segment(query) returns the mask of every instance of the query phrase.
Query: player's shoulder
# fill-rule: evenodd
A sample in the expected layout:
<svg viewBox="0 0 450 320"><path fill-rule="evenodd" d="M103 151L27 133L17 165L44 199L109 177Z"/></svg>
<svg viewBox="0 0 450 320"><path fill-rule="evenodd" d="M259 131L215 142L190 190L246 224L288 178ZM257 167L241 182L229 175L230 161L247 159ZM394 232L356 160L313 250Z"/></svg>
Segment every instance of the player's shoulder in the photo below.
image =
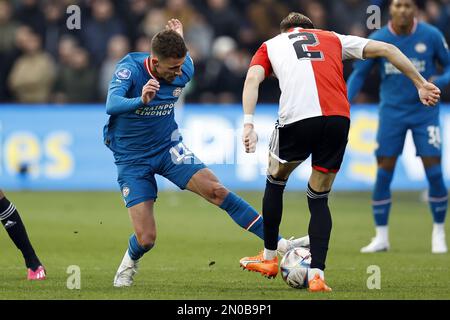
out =
<svg viewBox="0 0 450 320"><path fill-rule="evenodd" d="M123 65L136 66L140 64L144 63L145 59L150 55L148 53L138 52L131 52L124 56L123 58L118 61L117 65Z"/></svg>
<svg viewBox="0 0 450 320"><path fill-rule="evenodd" d="M436 27L428 23L424 22L419 22L417 26L417 31L421 33L424 33L429 34L433 36L438 36L439 38L443 37L443 35L441 31Z"/></svg>
<svg viewBox="0 0 450 320"><path fill-rule="evenodd" d="M147 53L139 52L131 52L126 55L121 59L117 62L116 67L115 76L119 79L124 80L129 79L136 76L141 70L140 66L143 66L145 59L149 56Z"/></svg>
<svg viewBox="0 0 450 320"><path fill-rule="evenodd" d="M190 52L187 52L185 61L184 62L182 68L193 69L194 67L194 62L192 58L189 53Z"/></svg>
<svg viewBox="0 0 450 320"><path fill-rule="evenodd" d="M280 41L284 41L282 40L289 36L288 35L287 33L281 33L263 42L261 46L269 46Z"/></svg>
<svg viewBox="0 0 450 320"><path fill-rule="evenodd" d="M194 62L188 51L188 54L187 52L185 60L182 66L182 71L186 74L187 74L189 80L193 77L194 71Z"/></svg>

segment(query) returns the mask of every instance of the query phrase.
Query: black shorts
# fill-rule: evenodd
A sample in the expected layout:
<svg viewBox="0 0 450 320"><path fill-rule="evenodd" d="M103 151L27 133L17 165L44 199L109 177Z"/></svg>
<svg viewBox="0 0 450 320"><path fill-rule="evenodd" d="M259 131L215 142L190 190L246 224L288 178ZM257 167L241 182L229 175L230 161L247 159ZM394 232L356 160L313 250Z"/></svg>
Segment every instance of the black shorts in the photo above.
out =
<svg viewBox="0 0 450 320"><path fill-rule="evenodd" d="M321 116L302 120L283 126L277 125L271 137L269 146L271 155L283 163L290 162L304 161L312 154L312 167L317 170L323 172L336 172L340 169L347 143L350 124L350 119L343 116Z"/></svg>

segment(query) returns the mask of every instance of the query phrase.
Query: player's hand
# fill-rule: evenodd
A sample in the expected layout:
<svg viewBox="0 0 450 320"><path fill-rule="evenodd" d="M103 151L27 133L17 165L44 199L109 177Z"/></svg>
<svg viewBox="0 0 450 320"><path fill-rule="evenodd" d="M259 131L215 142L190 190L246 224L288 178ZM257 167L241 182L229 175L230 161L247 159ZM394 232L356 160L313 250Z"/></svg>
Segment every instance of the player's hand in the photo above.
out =
<svg viewBox="0 0 450 320"><path fill-rule="evenodd" d="M144 104L148 104L155 96L160 87L159 82L153 79L150 79L144 86L142 90L142 92L141 99Z"/></svg>
<svg viewBox="0 0 450 320"><path fill-rule="evenodd" d="M242 141L244 145L246 154L247 153L254 153L256 149L256 145L258 141L258 137L254 129L254 128L253 124L246 123L244 126Z"/></svg>
<svg viewBox="0 0 450 320"><path fill-rule="evenodd" d="M175 31L181 35L182 38L183 36L183 26L181 22L177 19L170 19L167 24L166 26L166 30L167 29Z"/></svg>
<svg viewBox="0 0 450 320"><path fill-rule="evenodd" d="M439 101L441 92L439 88L432 83L430 82L426 82L420 86L418 89L419 96L422 103L427 106L435 106L438 102Z"/></svg>

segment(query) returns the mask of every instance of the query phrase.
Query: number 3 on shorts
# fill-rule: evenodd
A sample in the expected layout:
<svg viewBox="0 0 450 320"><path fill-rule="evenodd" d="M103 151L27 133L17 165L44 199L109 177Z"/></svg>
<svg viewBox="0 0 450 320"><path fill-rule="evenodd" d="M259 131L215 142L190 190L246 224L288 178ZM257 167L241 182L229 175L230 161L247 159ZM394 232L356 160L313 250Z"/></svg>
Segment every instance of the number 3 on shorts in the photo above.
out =
<svg viewBox="0 0 450 320"><path fill-rule="evenodd" d="M440 129L438 126L428 126L427 129L429 134L429 138L428 143L439 149L440 149L441 144Z"/></svg>

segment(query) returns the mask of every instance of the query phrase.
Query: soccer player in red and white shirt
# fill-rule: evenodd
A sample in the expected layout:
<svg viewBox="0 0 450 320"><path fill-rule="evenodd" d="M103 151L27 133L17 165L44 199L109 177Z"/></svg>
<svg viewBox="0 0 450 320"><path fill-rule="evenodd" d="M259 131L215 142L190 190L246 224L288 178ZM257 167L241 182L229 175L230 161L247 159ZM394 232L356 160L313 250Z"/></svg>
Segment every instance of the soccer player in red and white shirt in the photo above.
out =
<svg viewBox="0 0 450 320"><path fill-rule="evenodd" d="M240 265L248 270L259 272L268 277L275 277L278 272L277 239L282 213L282 201L284 189L290 173L312 154L312 171L307 190L308 205L311 215L308 232L310 237L311 267L308 273L309 291L332 291L324 282L325 264L332 224L331 214L328 205L328 196L337 173L341 165L347 142L350 123L350 108L343 72L343 60L384 57L413 81L418 90L421 100L425 105L432 106L438 102L440 95L439 89L424 79L409 60L395 46L382 42L316 29L310 19L302 14L292 12L280 24L281 34L265 42L258 50L254 56L247 74L243 92L244 127L243 142L246 152L256 152L257 135L254 129L253 116L257 102L259 85L267 77L273 75L278 78L281 91L278 114L279 118L270 142L268 172L263 204L264 232L264 251L257 256L241 258Z"/></svg>

